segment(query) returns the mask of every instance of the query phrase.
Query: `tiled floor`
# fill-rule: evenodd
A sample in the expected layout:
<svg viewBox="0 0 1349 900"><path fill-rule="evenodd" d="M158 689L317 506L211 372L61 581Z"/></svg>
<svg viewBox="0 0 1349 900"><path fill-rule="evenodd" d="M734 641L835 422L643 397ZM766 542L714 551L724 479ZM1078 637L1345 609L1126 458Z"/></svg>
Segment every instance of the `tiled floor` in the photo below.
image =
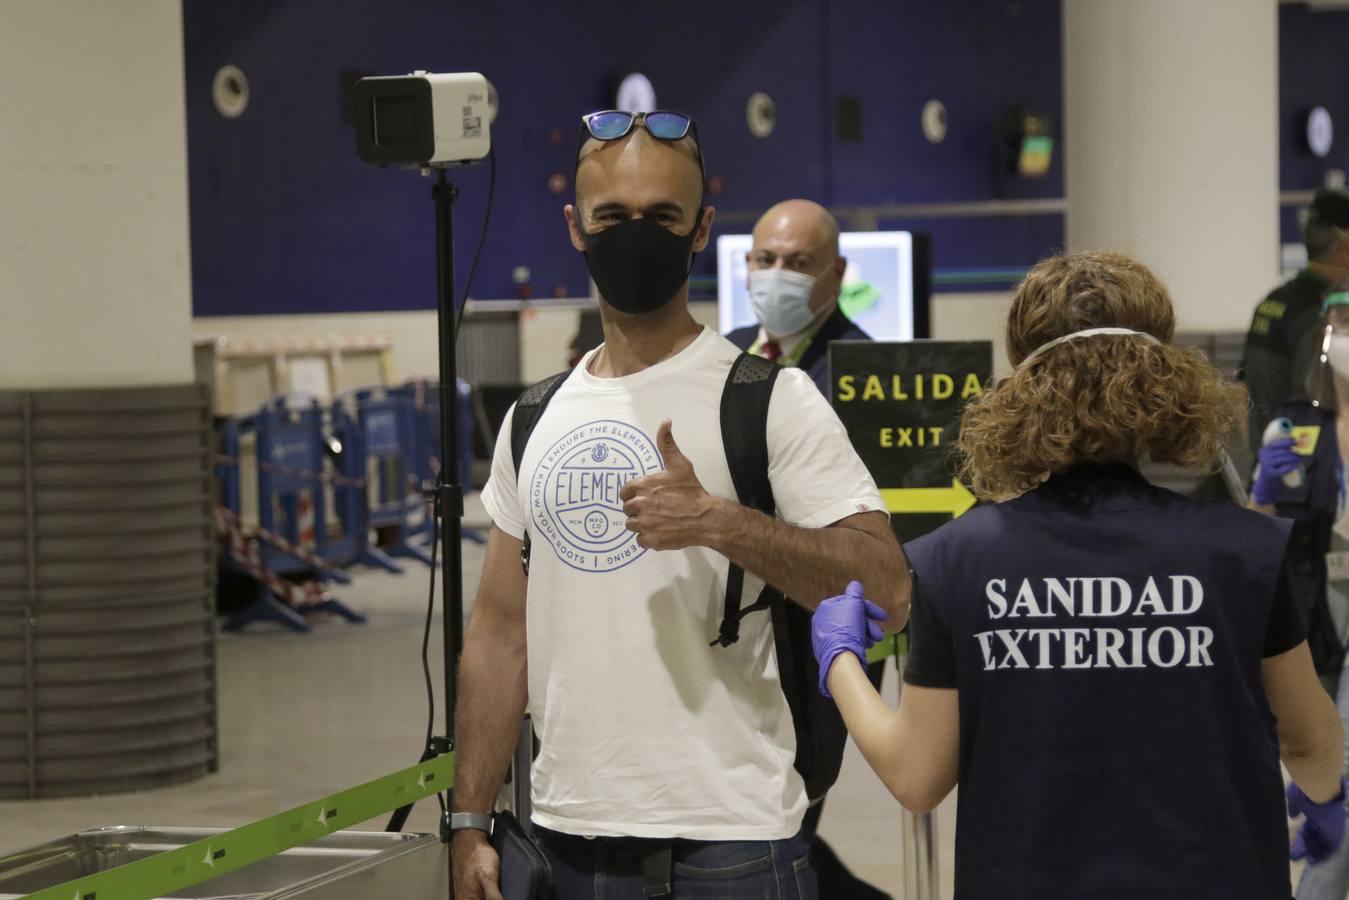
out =
<svg viewBox="0 0 1349 900"><path fill-rule="evenodd" d="M0 855L89 827L122 824L231 826L245 823L412 764L420 752L426 709L419 651L427 588L426 567L412 563L403 577L363 571L339 595L371 618L365 627L334 621L320 622L310 635L294 635L263 625L244 635L221 635L219 645L221 772L194 783L146 793L45 801L0 803ZM898 897L902 896L901 812L852 747L824 815L822 830L844 860L859 874ZM950 800L939 812L943 896L949 896L954 807ZM481 564L481 548L464 543L464 593L471 603ZM434 802L425 801L414 810L409 830L435 830ZM431 644L435 684L440 687L439 620ZM382 829L383 818L363 827ZM893 674L886 684L893 693Z"/></svg>

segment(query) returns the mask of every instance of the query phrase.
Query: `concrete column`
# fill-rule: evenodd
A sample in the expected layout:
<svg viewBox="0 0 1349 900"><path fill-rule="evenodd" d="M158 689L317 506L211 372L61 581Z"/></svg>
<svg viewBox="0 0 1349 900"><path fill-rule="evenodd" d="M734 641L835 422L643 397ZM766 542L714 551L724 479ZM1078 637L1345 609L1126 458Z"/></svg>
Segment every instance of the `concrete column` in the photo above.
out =
<svg viewBox="0 0 1349 900"><path fill-rule="evenodd" d="M190 382L193 378L182 18L180 0L5 0L0 31L0 307L0 389L139 386Z"/></svg>
<svg viewBox="0 0 1349 900"><path fill-rule="evenodd" d="M1255 303L1279 278L1277 103L1277 0L1064 0L1065 159L1068 209L1066 233L1070 249L1116 249L1140 258L1168 283L1177 307L1180 328L1191 331L1245 331Z"/></svg>

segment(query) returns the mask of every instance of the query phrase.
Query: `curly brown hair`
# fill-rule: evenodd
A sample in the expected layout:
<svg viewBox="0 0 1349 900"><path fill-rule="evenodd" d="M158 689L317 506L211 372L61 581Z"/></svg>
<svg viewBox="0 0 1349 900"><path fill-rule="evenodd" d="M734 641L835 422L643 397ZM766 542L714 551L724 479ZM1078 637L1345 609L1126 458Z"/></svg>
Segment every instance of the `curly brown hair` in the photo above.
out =
<svg viewBox="0 0 1349 900"><path fill-rule="evenodd" d="M962 479L983 499L1002 500L1024 493L1054 474L1082 462L1135 461L1145 457L1194 469L1216 466L1241 409L1242 395L1197 349L1171 346L1176 320L1167 287L1144 264L1121 254L1095 251L1070 253L1046 259L1032 269L1018 287L1008 317L1005 346L1016 372L965 408L957 448ZM1061 336L1096 327L1122 327L1153 335L1157 343L1132 335L1100 335L1063 342L1022 365L1032 351Z"/></svg>

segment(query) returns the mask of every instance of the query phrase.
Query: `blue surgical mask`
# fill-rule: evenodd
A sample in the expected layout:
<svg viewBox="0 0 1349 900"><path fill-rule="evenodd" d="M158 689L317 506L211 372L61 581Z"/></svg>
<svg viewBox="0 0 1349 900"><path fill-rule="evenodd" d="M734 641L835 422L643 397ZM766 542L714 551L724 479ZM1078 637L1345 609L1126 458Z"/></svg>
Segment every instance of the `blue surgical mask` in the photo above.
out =
<svg viewBox="0 0 1349 900"><path fill-rule="evenodd" d="M781 268L750 270L749 275L749 291L756 316L766 332L775 337L792 335L808 327L816 316L810 305L811 293L817 278L813 276Z"/></svg>

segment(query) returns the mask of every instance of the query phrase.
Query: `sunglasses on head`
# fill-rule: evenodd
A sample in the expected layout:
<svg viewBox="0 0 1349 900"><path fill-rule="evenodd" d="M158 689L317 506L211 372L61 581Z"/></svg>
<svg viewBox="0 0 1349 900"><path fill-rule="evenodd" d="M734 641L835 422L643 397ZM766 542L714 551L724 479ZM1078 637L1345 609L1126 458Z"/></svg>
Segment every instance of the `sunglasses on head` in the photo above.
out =
<svg viewBox="0 0 1349 900"><path fill-rule="evenodd" d="M625 137L640 123L654 139L669 142L677 142L687 137L692 140L699 165L703 170L703 161L695 121L686 114L672 111L660 110L643 113L614 110L605 110L584 115L577 148L577 158L579 163L580 152L588 138L604 142L619 140Z"/></svg>
<svg viewBox="0 0 1349 900"><path fill-rule="evenodd" d="M685 114L671 111L654 111L646 113L609 110L591 113L582 117L582 122L589 136L601 141L619 140L628 134L637 123L641 122L651 136L664 141L676 141L692 134L696 143L696 126L691 117Z"/></svg>

